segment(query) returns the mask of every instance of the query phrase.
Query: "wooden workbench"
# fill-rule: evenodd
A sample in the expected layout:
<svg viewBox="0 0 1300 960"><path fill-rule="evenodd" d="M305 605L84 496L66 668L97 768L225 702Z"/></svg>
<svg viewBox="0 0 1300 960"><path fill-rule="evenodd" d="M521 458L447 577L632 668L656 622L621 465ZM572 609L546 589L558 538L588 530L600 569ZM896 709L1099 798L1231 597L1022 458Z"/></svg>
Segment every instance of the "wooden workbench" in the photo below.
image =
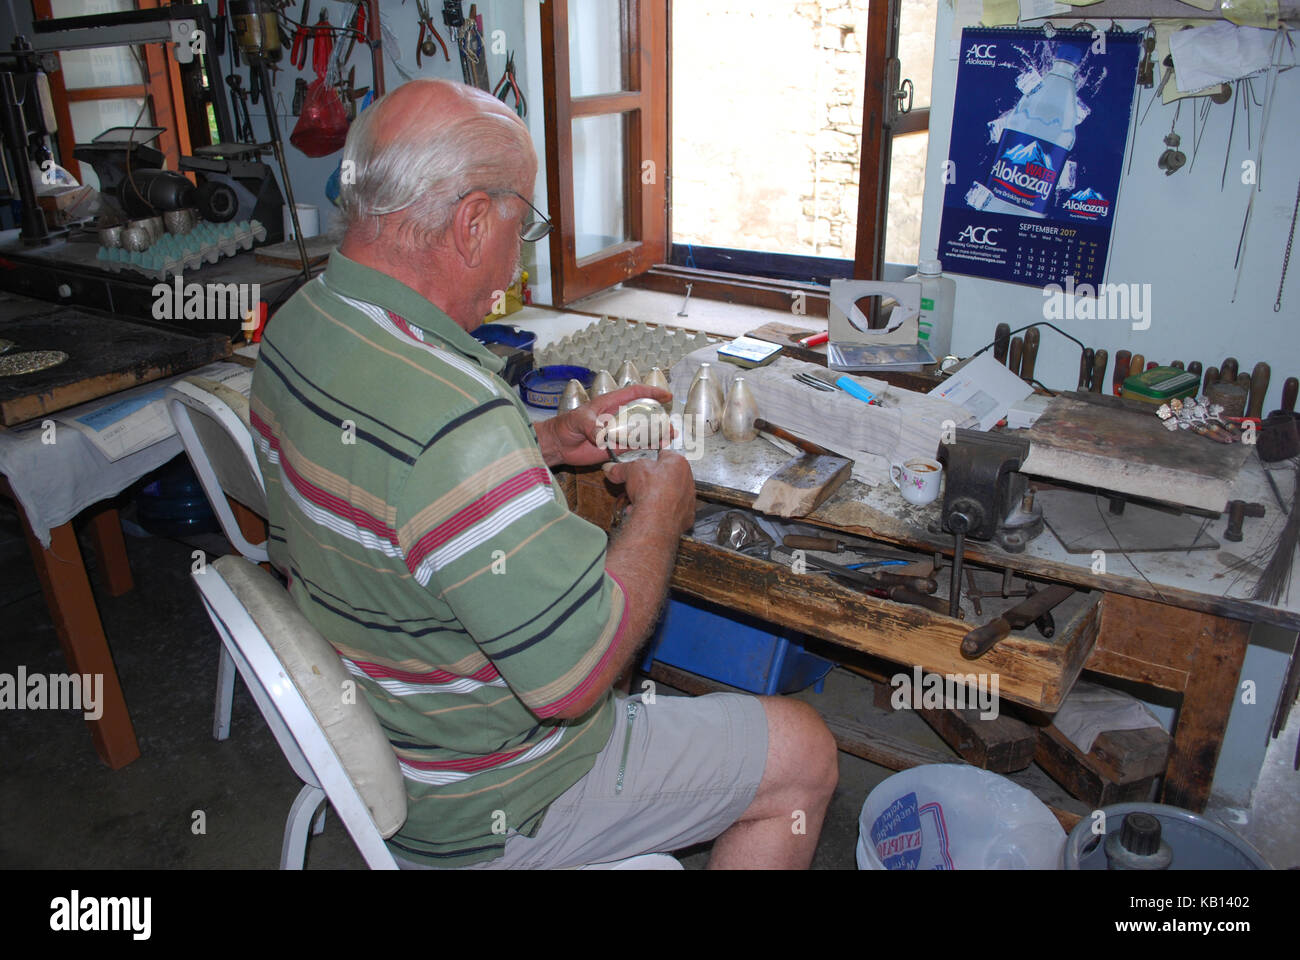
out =
<svg viewBox="0 0 1300 960"><path fill-rule="evenodd" d="M975 624L865 595L828 579L796 574L788 566L741 555L688 537L682 541L672 581L674 590L885 660L943 674L998 673L1003 698L1049 714L1056 711L1082 669L1168 691L1182 697L1163 787L1163 801L1200 812L1208 799L1252 624L1260 621L1300 630L1300 611L1293 605L1271 607L1245 599L1252 581L1224 565L1259 548L1273 530L1274 508L1264 520L1246 526L1246 540L1231 550L1109 556L1106 572L1093 572L1091 556L1069 555L1049 531L1033 540L1024 554L1009 554L992 544L967 542L967 560L1093 591L1074 617L1048 641L1034 634L1014 634L975 664L960 657L959 640ZM851 481L805 521L812 525L930 553L952 554L952 538L938 530L939 503L917 508L905 503L892 486L873 488ZM768 443L730 444L717 434L707 439L692 465L701 499L750 508L761 483L789 457ZM571 486L575 511L608 529L614 495L600 473L579 471ZM1240 481L1241 497L1274 505L1256 461L1249 462Z"/></svg>

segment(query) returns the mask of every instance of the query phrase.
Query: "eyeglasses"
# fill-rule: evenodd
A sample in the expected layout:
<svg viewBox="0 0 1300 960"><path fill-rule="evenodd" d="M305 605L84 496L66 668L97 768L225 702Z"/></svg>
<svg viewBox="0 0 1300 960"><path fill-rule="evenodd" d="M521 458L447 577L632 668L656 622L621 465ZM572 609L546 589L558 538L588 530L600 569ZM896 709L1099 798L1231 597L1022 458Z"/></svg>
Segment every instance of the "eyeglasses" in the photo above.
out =
<svg viewBox="0 0 1300 960"><path fill-rule="evenodd" d="M531 243L539 241L547 236L552 232L553 226L549 218L522 195L513 190L484 190L491 196L510 194L524 201L540 219L521 226L520 239L525 242ZM457 202L466 196L475 191L469 191L459 198Z"/></svg>

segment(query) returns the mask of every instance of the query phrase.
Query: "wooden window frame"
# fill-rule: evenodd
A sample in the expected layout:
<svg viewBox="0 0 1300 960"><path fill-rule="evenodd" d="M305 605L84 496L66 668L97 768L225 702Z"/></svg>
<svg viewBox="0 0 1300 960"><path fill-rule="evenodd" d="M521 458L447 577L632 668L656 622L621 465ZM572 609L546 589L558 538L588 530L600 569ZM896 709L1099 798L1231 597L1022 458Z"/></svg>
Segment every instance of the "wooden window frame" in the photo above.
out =
<svg viewBox="0 0 1300 960"><path fill-rule="evenodd" d="M76 142L69 103L122 98L148 98L154 115L151 125L165 128L155 147L165 156L166 168L178 171L180 156L189 154L191 150L187 112L178 64L159 43L141 43L147 75L145 83L108 87L67 90L61 69L49 75L51 96L59 128L57 134L61 165L80 181L83 177L79 163L74 156ZM53 20L51 0L31 0L34 19ZM155 9L162 5L161 0L135 0L136 9Z"/></svg>
<svg viewBox="0 0 1300 960"><path fill-rule="evenodd" d="M626 262L623 269L602 271L599 285L566 286L565 281L575 268L572 205L572 109L556 96L556 91L569 89L567 0L548 0L547 6L563 7L560 19L553 21L543 14L543 59L545 64L548 150L548 180L551 197L560 197L552 243L554 302L560 306L620 282L642 288L684 295L689 283L693 296L745 305L788 310L799 293L808 316L825 317L828 300L824 286L718 270L700 270L671 262L671 190L666 191L663 240L656 263L639 272ZM927 132L929 128L929 107L900 114L895 94L898 82L898 47L901 12L900 0L878 0L869 5L859 180L857 242L850 276L857 279L880 279L883 275L889 192L889 171L893 137ZM663 49L649 49L643 44L629 46L652 79L656 62L662 73L664 113L668 112L667 88L671 69L671 0L665 0L665 27ZM671 180L671 116L666 119L664 155ZM637 170L628 170L629 183L639 174ZM563 21L562 31L553 26Z"/></svg>
<svg viewBox="0 0 1300 960"><path fill-rule="evenodd" d="M648 271L665 259L668 235L666 173L668 165L668 112L667 69L656 69L655 59L668 48L668 0L619 0L624 51L624 91L576 98L571 95L568 0L549 0L541 9L544 93L546 116L548 194L556 227L551 236L552 290L556 304L569 303ZM582 117L627 116L624 147L624 213L628 240L581 259L576 256L575 201L573 182L573 121ZM651 172L648 183L642 169Z"/></svg>

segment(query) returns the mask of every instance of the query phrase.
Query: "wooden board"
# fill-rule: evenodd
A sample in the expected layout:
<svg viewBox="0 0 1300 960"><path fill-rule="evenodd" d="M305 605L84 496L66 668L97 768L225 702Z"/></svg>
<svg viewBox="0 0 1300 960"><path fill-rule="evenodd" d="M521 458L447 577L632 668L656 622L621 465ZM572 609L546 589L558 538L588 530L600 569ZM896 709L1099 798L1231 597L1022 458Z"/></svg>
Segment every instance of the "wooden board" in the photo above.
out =
<svg viewBox="0 0 1300 960"><path fill-rule="evenodd" d="M1060 489L1039 491L1036 496L1048 527L1069 553L1091 554L1095 550L1136 552L1217 549L1220 543L1204 532L1206 523L1203 519L1127 502L1121 515L1110 514L1104 497L1094 493Z"/></svg>
<svg viewBox="0 0 1300 960"><path fill-rule="evenodd" d="M1033 763L1038 734L1036 729L1014 717L1004 714L988 719L981 718L979 709L921 709L921 716L962 758L972 765L998 773L1007 773L1021 770Z"/></svg>
<svg viewBox="0 0 1300 960"><path fill-rule="evenodd" d="M1164 772L1171 747L1169 735L1161 729L1151 728L1142 730L1108 731L1099 736L1091 752L1085 754L1052 725L1040 729L1035 761L1073 796L1096 808L1122 802L1147 802L1150 798L1155 778Z"/></svg>
<svg viewBox="0 0 1300 960"><path fill-rule="evenodd" d="M1081 484L1161 502L1219 513L1224 509L1242 465L1252 448L1242 444L1221 444L1183 430L1172 435L1153 413L1133 410L1114 398L1082 399L1078 394L1063 394L1050 400L1046 411L1024 435L1031 441L1031 451L1022 469L1026 474Z"/></svg>
<svg viewBox="0 0 1300 960"><path fill-rule="evenodd" d="M255 256L258 263L296 268L301 268L301 256L296 239L257 248ZM312 267L325 263L337 245L337 240L328 236L321 235L305 239L308 256Z"/></svg>
<svg viewBox="0 0 1300 960"><path fill-rule="evenodd" d="M0 377L0 426L8 427L138 385L185 372L231 355L230 340L219 334L198 335L152 326L78 308L62 308L0 321L0 338L14 341L14 350L62 350L70 358L55 368L19 376Z"/></svg>

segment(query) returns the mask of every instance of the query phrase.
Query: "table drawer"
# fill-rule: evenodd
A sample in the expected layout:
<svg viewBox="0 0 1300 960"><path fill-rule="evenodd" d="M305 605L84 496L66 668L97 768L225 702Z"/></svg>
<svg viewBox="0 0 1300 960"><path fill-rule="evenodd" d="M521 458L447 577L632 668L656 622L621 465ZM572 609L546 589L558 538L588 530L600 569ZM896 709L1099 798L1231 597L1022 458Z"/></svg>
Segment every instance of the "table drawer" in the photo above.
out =
<svg viewBox="0 0 1300 960"><path fill-rule="evenodd" d="M963 659L959 644L974 625L916 606L876 598L838 583L831 578L793 572L788 566L747 556L686 537L681 542L671 584L674 589L828 641L904 665L918 665L927 672L957 675L997 673L1000 697L1051 713L1058 709L1092 651L1100 624L1100 596L1092 600L1050 639L1014 632L978 661Z"/></svg>

